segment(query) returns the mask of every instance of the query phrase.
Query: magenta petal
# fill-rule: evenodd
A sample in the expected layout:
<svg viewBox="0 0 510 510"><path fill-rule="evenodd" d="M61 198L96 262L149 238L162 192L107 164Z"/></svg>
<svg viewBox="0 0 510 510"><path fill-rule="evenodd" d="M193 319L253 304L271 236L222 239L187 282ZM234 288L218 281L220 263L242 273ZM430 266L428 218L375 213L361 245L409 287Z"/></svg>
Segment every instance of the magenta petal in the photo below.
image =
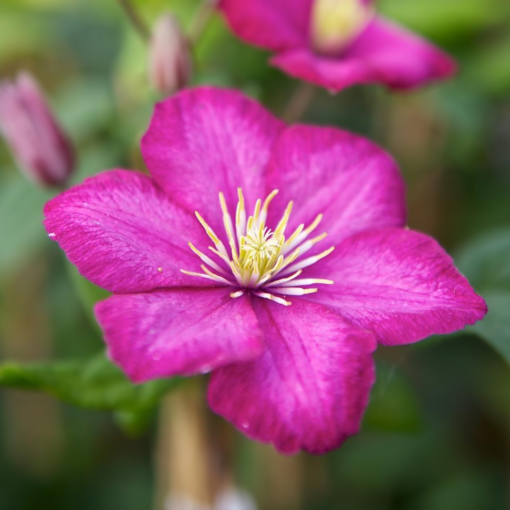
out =
<svg viewBox="0 0 510 510"><path fill-rule="evenodd" d="M293 199L294 205L289 226L289 233L301 223L308 225L321 212L324 216L316 234L325 231L329 233L324 243L334 245L353 233L373 227L392 226L404 226L406 214L404 182L395 163L388 154L370 142L360 137L337 129L302 126L296 126L286 130L278 140L268 170L268 189L280 189L270 209L270 225L275 225L289 201Z"/></svg>
<svg viewBox="0 0 510 510"><path fill-rule="evenodd" d="M237 188L242 186L248 207L253 207L256 200L263 195L264 188L263 173L269 159L275 138L285 125L276 119L256 102L235 91L207 88L201 88L182 92L177 96L157 105L149 130L142 140L142 151L147 165L153 177L173 200L192 211L198 211L218 234L224 229L218 195L222 191L234 214L237 202Z"/></svg>
<svg viewBox="0 0 510 510"><path fill-rule="evenodd" d="M207 239L203 229L193 215L172 203L159 187L148 177L138 173L122 170L115 170L94 177L54 198L45 207L45 225L50 237L58 242L72 263L76 265L81 274L96 284L112 292L121 293L141 292L161 287L207 285L207 281L182 274L179 269L199 270L199 260L186 245L188 241L207 246Z"/></svg>
<svg viewBox="0 0 510 510"><path fill-rule="evenodd" d="M280 69L289 75L325 88L333 92L338 92L353 85L367 83L374 81L372 77L367 71L366 67L363 63L356 59L347 60L339 58L330 58L315 54L311 48L300 48L285 51L277 54L271 58L270 63L274 66Z"/></svg>
<svg viewBox="0 0 510 510"><path fill-rule="evenodd" d="M307 277L326 277L335 281L334 285L323 287L309 299L335 308L345 317L354 324L374 332L382 344L397 345L411 343L435 334L444 334L453 332L482 319L487 311L484 300L474 292L468 281L455 268L452 260L433 239L423 234L403 229L381 229L361 233L347 239L339 245L333 254L309 269Z"/></svg>
<svg viewBox="0 0 510 510"><path fill-rule="evenodd" d="M303 450L313 453L324 453L340 446L347 437L357 433L374 379L372 353L375 348L375 340L370 333L348 324L335 311L294 298L292 306L286 307L269 302L255 301L254 308L265 336L266 348L262 356L253 362L232 365L213 372L209 389L209 402L212 409L230 421L244 433L253 439L273 443L280 452L288 454Z"/></svg>
<svg viewBox="0 0 510 510"><path fill-rule="evenodd" d="M230 289L175 289L132 295L114 296L96 306L96 315L104 332L110 358L120 366L134 382L143 382L154 379L180 375L184 376L208 372L213 369L235 362L252 360L260 354L263 348L262 334L248 296L234 299L229 296Z"/></svg>
<svg viewBox="0 0 510 510"><path fill-rule="evenodd" d="M448 78L454 74L456 67L452 59L444 53L420 37L382 18L376 18L362 34L339 57L329 58L315 54L311 49L302 48L292 49L278 54L271 60L272 64L291 75L335 91L339 91L355 84L381 83L395 89L409 89L424 85L431 81Z"/></svg>
<svg viewBox="0 0 510 510"><path fill-rule="evenodd" d="M220 0L219 7L223 12L233 32L240 38L246 42L267 49L278 51L298 46L307 45L309 36L310 13L313 0Z"/></svg>
<svg viewBox="0 0 510 510"><path fill-rule="evenodd" d="M348 48L343 57L349 61L358 59L364 62L367 68L371 69L372 81L382 81L392 88L403 89L413 88L434 80L445 79L452 76L455 72L456 68L454 61L446 54L422 38L389 21L379 17L374 20L363 34Z"/></svg>

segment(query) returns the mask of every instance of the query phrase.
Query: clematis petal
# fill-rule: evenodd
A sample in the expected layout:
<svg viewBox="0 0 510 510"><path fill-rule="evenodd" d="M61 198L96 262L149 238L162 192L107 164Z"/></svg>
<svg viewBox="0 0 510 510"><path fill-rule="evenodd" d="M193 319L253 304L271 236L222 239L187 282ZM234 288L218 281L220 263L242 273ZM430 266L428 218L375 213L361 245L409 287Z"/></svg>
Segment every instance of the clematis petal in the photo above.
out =
<svg viewBox="0 0 510 510"><path fill-rule="evenodd" d="M190 278L181 273L179 269L199 270L199 260L186 245L189 240L207 245L207 239L204 232L193 215L172 203L160 188L150 178L139 173L122 170L114 170L86 180L83 184L66 191L49 202L45 208L45 225L50 237L58 242L72 263L76 265L82 275L98 285L112 292L121 293L141 292L157 288L185 285L197 286L207 284L207 280Z"/></svg>
<svg viewBox="0 0 510 510"><path fill-rule="evenodd" d="M218 193L223 191L228 205L233 208L237 202L237 187L242 186L248 208L253 207L257 199L262 196L264 188L263 173L269 159L273 142L284 125L257 103L236 91L206 88L185 91L157 105L149 130L142 140L142 151L147 165L153 177L173 200L192 211L198 211L217 233L223 230L222 218L218 213Z"/></svg>
<svg viewBox="0 0 510 510"><path fill-rule="evenodd" d="M310 19L310 14L313 0L281 0L277 1L267 0L220 0L219 7L223 12L230 27L235 34L247 43L271 50L278 51L308 44Z"/></svg>
<svg viewBox="0 0 510 510"><path fill-rule="evenodd" d="M309 299L335 308L351 323L374 332L380 342L386 345L397 345L415 342L434 334L444 334L453 332L482 319L487 311L484 300L476 294L468 282L456 269L451 258L433 239L423 234L403 229L379 229L360 233L349 238L339 245L333 254L310 268L308 275L315 277L327 275L336 284L323 287Z"/></svg>
<svg viewBox="0 0 510 510"><path fill-rule="evenodd" d="M367 68L366 64L358 59L333 58L317 54L309 47L292 49L276 54L269 60L271 64L289 75L325 88L333 92L337 92L354 85L375 82L379 81L371 69Z"/></svg>
<svg viewBox="0 0 510 510"><path fill-rule="evenodd" d="M140 382L178 375L184 376L203 373L230 363L251 360L259 356L263 348L263 338L248 296L235 299L230 298L228 289L172 289L132 295L116 295L96 305L96 315L103 330L111 359L121 367L134 382Z"/></svg>
<svg viewBox="0 0 510 510"><path fill-rule="evenodd" d="M295 204L289 223L289 232L301 224L307 225L320 213L325 214L318 230L328 232L327 244L334 245L353 233L373 227L404 226L406 214L404 182L393 159L381 149L365 139L337 129L306 126L294 126L283 132L276 145L268 168L267 189L280 189L279 193L273 202L270 212L270 225L276 224L291 199Z"/></svg>
<svg viewBox="0 0 510 510"><path fill-rule="evenodd" d="M448 78L455 73L456 66L453 60L443 52L422 38L383 18L379 17L372 22L364 33L348 48L343 56L346 60L355 59L365 61L367 66L373 70L372 80L382 81L392 88L401 89L414 88L430 81Z"/></svg>
<svg viewBox="0 0 510 510"><path fill-rule="evenodd" d="M253 439L273 443L280 452L288 454L303 450L312 453L324 453L340 446L347 437L357 433L374 379L372 354L376 343L373 335L346 322L334 311L296 298L288 308L270 302L254 301L253 305L266 339L266 348L262 356L253 362L229 365L212 373L209 390L209 404L213 410L230 421L244 433Z"/></svg>
<svg viewBox="0 0 510 510"><path fill-rule="evenodd" d="M333 58L324 57L314 54L311 49L293 49L275 56L271 63L291 75L325 87L333 91L339 91L354 84L369 83L383 83L394 89L409 89L417 87L434 80L445 79L453 75L456 69L454 61L440 50L420 37L380 17L376 17L359 37L337 57Z"/></svg>

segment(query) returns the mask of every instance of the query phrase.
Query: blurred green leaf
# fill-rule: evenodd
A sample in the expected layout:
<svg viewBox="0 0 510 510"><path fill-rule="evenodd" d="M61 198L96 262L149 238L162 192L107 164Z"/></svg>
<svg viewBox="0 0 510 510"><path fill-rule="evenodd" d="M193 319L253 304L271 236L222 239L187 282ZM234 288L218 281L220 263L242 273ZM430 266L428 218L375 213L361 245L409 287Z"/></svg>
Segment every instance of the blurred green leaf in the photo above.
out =
<svg viewBox="0 0 510 510"><path fill-rule="evenodd" d="M380 11L390 18L401 23L430 37L444 39L453 39L462 35L479 32L488 26L501 21L502 13L499 0L414 0L410 2L406 0L382 0L379 4Z"/></svg>
<svg viewBox="0 0 510 510"><path fill-rule="evenodd" d="M182 380L177 378L160 380L138 385L131 383L122 372L102 353L87 360L66 361L27 365L9 362L0 364L0 385L8 388L43 392L51 395L67 403L84 408L120 413L133 424L135 414L146 415L157 406L161 398L169 391L176 388Z"/></svg>
<svg viewBox="0 0 510 510"><path fill-rule="evenodd" d="M420 492L414 496L415 504L412 509L419 510L450 510L454 509L473 510L495 508L487 502L493 500L493 495L495 482L493 473L481 470L465 471L457 474L450 479L444 480L433 489L424 494Z"/></svg>
<svg viewBox="0 0 510 510"><path fill-rule="evenodd" d="M134 412L120 411L114 413L114 418L119 427L131 436L136 436L146 430L153 416L153 408L148 411L142 411Z"/></svg>
<svg viewBox="0 0 510 510"><path fill-rule="evenodd" d="M108 82L100 79L75 80L60 88L54 101L55 110L58 118L76 144L80 144L97 135L113 121L115 113L115 105L111 87Z"/></svg>
<svg viewBox="0 0 510 510"><path fill-rule="evenodd" d="M109 292L97 286L82 276L80 274L75 266L69 263L68 262L67 266L71 280L76 290L77 294L83 305L86 312L93 324L97 325L93 309L96 303L106 299L111 295Z"/></svg>
<svg viewBox="0 0 510 510"><path fill-rule="evenodd" d="M471 284L481 292L485 290L502 289L510 290L510 229L503 229L477 237L467 244L460 250L455 258L456 264L459 269L469 280Z"/></svg>
<svg viewBox="0 0 510 510"><path fill-rule="evenodd" d="M507 62L510 62L510 35L503 38L497 38L495 41L491 41L474 54L466 70L466 74L469 80L474 83L479 87L491 94L507 94L510 87L510 67Z"/></svg>
<svg viewBox="0 0 510 510"><path fill-rule="evenodd" d="M510 230L504 229L481 236L464 246L456 258L457 266L486 300L489 310L484 320L467 329L482 337L502 355L510 365Z"/></svg>
<svg viewBox="0 0 510 510"><path fill-rule="evenodd" d="M8 8L2 7L2 13L0 17L0 60L14 57L29 53L34 53L48 48L54 39L54 35L51 31L51 24L46 20L29 16L18 6L14 6Z"/></svg>
<svg viewBox="0 0 510 510"><path fill-rule="evenodd" d="M363 423L363 428L389 432L409 433L419 430L423 419L418 397L409 383L397 367L384 364L378 364L377 371L377 380L371 394L371 399Z"/></svg>
<svg viewBox="0 0 510 510"><path fill-rule="evenodd" d="M42 224L43 216L42 212L45 202L53 196L53 192L39 189L35 184L29 182L19 174L13 178L3 181L0 190L0 231L4 237L0 251L0 274L6 274L16 267L27 261L48 239L44 228Z"/></svg>
<svg viewBox="0 0 510 510"><path fill-rule="evenodd" d="M477 172L479 168L473 168L472 164L474 158L478 158L486 143L487 135L487 126L490 116L490 107L485 97L481 96L479 90L471 83L467 84L460 80L454 80L431 91L435 113L444 125L449 126L448 133L448 142L445 148L445 156L451 164L456 164L461 171L468 172Z"/></svg>
<svg viewBox="0 0 510 510"><path fill-rule="evenodd" d="M510 365L510 292L500 292L494 291L482 293L485 298L489 311L484 320L467 329L477 334L485 340L500 353Z"/></svg>

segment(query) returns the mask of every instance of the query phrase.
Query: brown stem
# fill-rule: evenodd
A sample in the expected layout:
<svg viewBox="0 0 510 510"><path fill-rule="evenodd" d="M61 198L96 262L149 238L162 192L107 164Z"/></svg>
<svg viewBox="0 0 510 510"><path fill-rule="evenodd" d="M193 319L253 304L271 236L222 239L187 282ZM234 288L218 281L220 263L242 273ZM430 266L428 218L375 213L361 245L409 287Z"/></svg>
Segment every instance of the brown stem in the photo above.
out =
<svg viewBox="0 0 510 510"><path fill-rule="evenodd" d="M305 82L300 82L297 86L287 105L287 106L283 114L283 119L288 123L294 123L301 118L309 106L313 98L315 91L315 86Z"/></svg>
<svg viewBox="0 0 510 510"><path fill-rule="evenodd" d="M209 450L203 393L200 386L192 381L185 387L169 396L162 402L156 460L157 464L157 479L156 510L162 510L169 497L184 498L207 508L212 508L212 490L210 476L210 465Z"/></svg>
<svg viewBox="0 0 510 510"><path fill-rule="evenodd" d="M192 44L196 44L204 32L208 25L216 9L219 0L203 0L200 4L193 18L190 29L189 34L189 39Z"/></svg>
<svg viewBox="0 0 510 510"><path fill-rule="evenodd" d="M149 40L151 34L145 23L142 19L130 0L119 0L120 5L121 5L134 28L145 41Z"/></svg>
<svg viewBox="0 0 510 510"><path fill-rule="evenodd" d="M305 486L304 467L304 458L300 455L288 457L278 453L271 447L259 444L251 444L254 454L253 462L258 469L256 475L259 479L260 487L261 491L260 495L262 508L272 508L280 510L293 510L297 508L302 508L303 500L303 490Z"/></svg>

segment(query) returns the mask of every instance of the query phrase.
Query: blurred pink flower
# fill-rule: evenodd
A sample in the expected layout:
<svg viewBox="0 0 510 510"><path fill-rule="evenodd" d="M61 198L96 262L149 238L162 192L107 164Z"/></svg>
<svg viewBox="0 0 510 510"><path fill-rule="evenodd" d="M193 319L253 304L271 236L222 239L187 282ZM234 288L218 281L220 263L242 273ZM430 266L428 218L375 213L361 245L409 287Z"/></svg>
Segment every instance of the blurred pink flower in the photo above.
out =
<svg viewBox="0 0 510 510"><path fill-rule="evenodd" d="M30 179L44 186L60 185L66 181L74 169L74 153L72 145L58 124L47 104L34 78L29 73L21 73L15 82L3 81L0 85L0 131L3 135L20 167Z"/></svg>
<svg viewBox="0 0 510 510"><path fill-rule="evenodd" d="M321 86L336 92L355 84L380 83L395 89L408 89L418 87L431 81L450 77L455 71L455 64L448 56L418 36L375 14L374 0L220 0L219 6L234 33L246 42L276 53L271 63L290 75Z"/></svg>
<svg viewBox="0 0 510 510"><path fill-rule="evenodd" d="M405 229L405 187L394 160L369 141L336 129L304 126L287 127L255 102L234 91L202 88L186 91L157 105L149 130L142 141L142 153L152 176L116 169L93 178L50 201L45 208L45 227L85 278L116 294L96 306L96 315L104 331L110 356L136 382L179 375L187 376L212 371L208 399L213 410L227 418L249 437L274 444L280 452L329 452L358 430L374 379L373 353L377 341L388 346L415 342L435 333L450 333L483 318L487 306L455 268L451 259L431 237ZM311 236L319 225L326 233Z"/></svg>
<svg viewBox="0 0 510 510"><path fill-rule="evenodd" d="M162 94L171 95L187 85L190 79L192 68L192 61L191 54L188 42L176 18L171 14L165 13L157 20L150 43L149 58L149 78L150 82L155 89Z"/></svg>

